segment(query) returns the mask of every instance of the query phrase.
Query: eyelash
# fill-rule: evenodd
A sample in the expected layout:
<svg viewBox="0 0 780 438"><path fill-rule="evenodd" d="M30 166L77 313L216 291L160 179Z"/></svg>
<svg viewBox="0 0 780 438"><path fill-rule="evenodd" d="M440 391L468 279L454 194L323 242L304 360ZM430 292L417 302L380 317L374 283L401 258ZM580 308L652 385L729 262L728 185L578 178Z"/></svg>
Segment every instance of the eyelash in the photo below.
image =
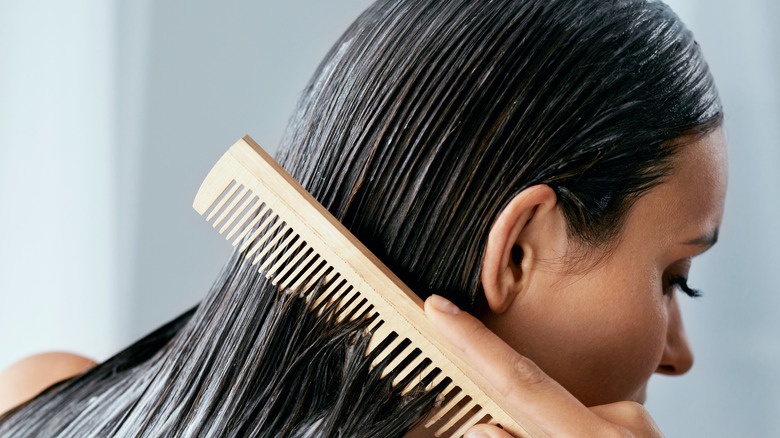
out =
<svg viewBox="0 0 780 438"><path fill-rule="evenodd" d="M688 286L686 277L674 275L670 275L668 279L667 286L667 294L670 296L676 286L679 290L685 293L690 297L701 297L702 295L701 291L692 288Z"/></svg>

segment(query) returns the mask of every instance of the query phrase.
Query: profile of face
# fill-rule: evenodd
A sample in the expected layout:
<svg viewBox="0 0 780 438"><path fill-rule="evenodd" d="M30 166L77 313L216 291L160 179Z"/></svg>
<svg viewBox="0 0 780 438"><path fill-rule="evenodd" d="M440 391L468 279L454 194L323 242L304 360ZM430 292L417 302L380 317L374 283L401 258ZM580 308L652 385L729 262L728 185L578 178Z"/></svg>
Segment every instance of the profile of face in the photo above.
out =
<svg viewBox="0 0 780 438"><path fill-rule="evenodd" d="M514 198L498 218L490 234L483 264L482 279L488 306L480 315L484 323L518 351L532 360L585 404L591 406L626 400L644 402L646 385L653 372L674 375L685 373L692 366L693 358L683 327L678 301L683 297L691 259L714 244L723 213L727 175L726 150L723 132L719 129L683 147L674 158L672 174L637 200L629 211L615 242L605 251L581 252L567 235L565 220L556 205L556 194L546 186L532 187Z"/></svg>

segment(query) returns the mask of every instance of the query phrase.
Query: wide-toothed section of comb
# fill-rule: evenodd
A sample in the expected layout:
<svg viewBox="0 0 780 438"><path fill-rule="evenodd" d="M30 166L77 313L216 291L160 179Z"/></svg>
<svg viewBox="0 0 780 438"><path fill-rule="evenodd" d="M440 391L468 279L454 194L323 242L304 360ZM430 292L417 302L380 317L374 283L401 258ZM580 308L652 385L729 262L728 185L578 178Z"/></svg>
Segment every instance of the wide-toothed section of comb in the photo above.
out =
<svg viewBox="0 0 780 438"><path fill-rule="evenodd" d="M379 368L382 378L392 378L392 386L402 385L404 395L410 391L428 391L435 388L443 394L442 402L425 423L425 427L434 429L436 436L461 437L470 426L480 422L492 422L490 416L432 362L430 358L407 338L401 336L382 319L382 315L374 315L374 306L303 240L299 234L274 212L272 197L262 193L257 193L232 179L205 213L207 221L243 252L274 285L309 297L316 286L325 287L317 295L312 307L321 311L328 306L336 306L335 317L341 320L376 317L368 330L372 335L366 355L373 355L372 367Z"/></svg>
<svg viewBox="0 0 780 438"><path fill-rule="evenodd" d="M275 285L284 290L293 290L307 295L315 285L322 283L327 285L324 291L318 294L317 299L340 303L338 315L340 319L353 319L368 314L372 307L364 297L350 285L285 222L283 218L278 216L270 204L262 201L260 196L233 179L224 189L205 213L208 222L236 246L240 246L240 250Z"/></svg>

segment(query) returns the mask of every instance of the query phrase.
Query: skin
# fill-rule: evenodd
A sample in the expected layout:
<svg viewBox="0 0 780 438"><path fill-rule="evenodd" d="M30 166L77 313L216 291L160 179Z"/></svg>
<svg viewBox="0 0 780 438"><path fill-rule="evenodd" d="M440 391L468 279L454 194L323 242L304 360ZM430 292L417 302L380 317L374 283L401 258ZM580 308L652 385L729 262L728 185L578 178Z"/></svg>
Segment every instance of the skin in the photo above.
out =
<svg viewBox="0 0 780 438"><path fill-rule="evenodd" d="M60 352L48 352L34 355L21 360L0 372L0 414L32 398L40 392L53 384L81 373L97 364L92 360L72 353Z"/></svg>
<svg viewBox="0 0 780 438"><path fill-rule="evenodd" d="M680 376L691 368L694 359L683 328L678 299L684 299L668 281L671 275L687 277L692 258L714 245L723 214L727 180L726 142L720 129L683 147L675 159L673 172L667 180L642 196L630 210L617 241L607 252L589 252L573 266L569 254L583 255L576 243L567 237L565 220L557 206L555 193L548 186L534 186L516 195L491 228L482 269L482 281L489 306L475 318L438 296L426 301L426 312L436 327L508 398L519 416L528 418L552 436L660 436L660 432L641 404L645 400L647 383L653 372ZM507 433L493 426L481 425L471 429L472 436L509 437ZM432 436L429 432L418 429L408 436Z"/></svg>

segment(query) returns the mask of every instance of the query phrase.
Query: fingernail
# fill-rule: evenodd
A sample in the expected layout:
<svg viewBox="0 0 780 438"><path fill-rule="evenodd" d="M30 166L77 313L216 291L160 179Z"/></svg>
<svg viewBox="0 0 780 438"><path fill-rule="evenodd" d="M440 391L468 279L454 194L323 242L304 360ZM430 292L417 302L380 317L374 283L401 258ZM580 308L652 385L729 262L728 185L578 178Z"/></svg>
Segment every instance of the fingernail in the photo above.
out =
<svg viewBox="0 0 780 438"><path fill-rule="evenodd" d="M432 307L441 312L454 315L460 313L460 309L450 301L438 295L434 295L429 296L428 300Z"/></svg>
<svg viewBox="0 0 780 438"><path fill-rule="evenodd" d="M468 431L464 436L464 438L490 438L486 434L481 431Z"/></svg>

